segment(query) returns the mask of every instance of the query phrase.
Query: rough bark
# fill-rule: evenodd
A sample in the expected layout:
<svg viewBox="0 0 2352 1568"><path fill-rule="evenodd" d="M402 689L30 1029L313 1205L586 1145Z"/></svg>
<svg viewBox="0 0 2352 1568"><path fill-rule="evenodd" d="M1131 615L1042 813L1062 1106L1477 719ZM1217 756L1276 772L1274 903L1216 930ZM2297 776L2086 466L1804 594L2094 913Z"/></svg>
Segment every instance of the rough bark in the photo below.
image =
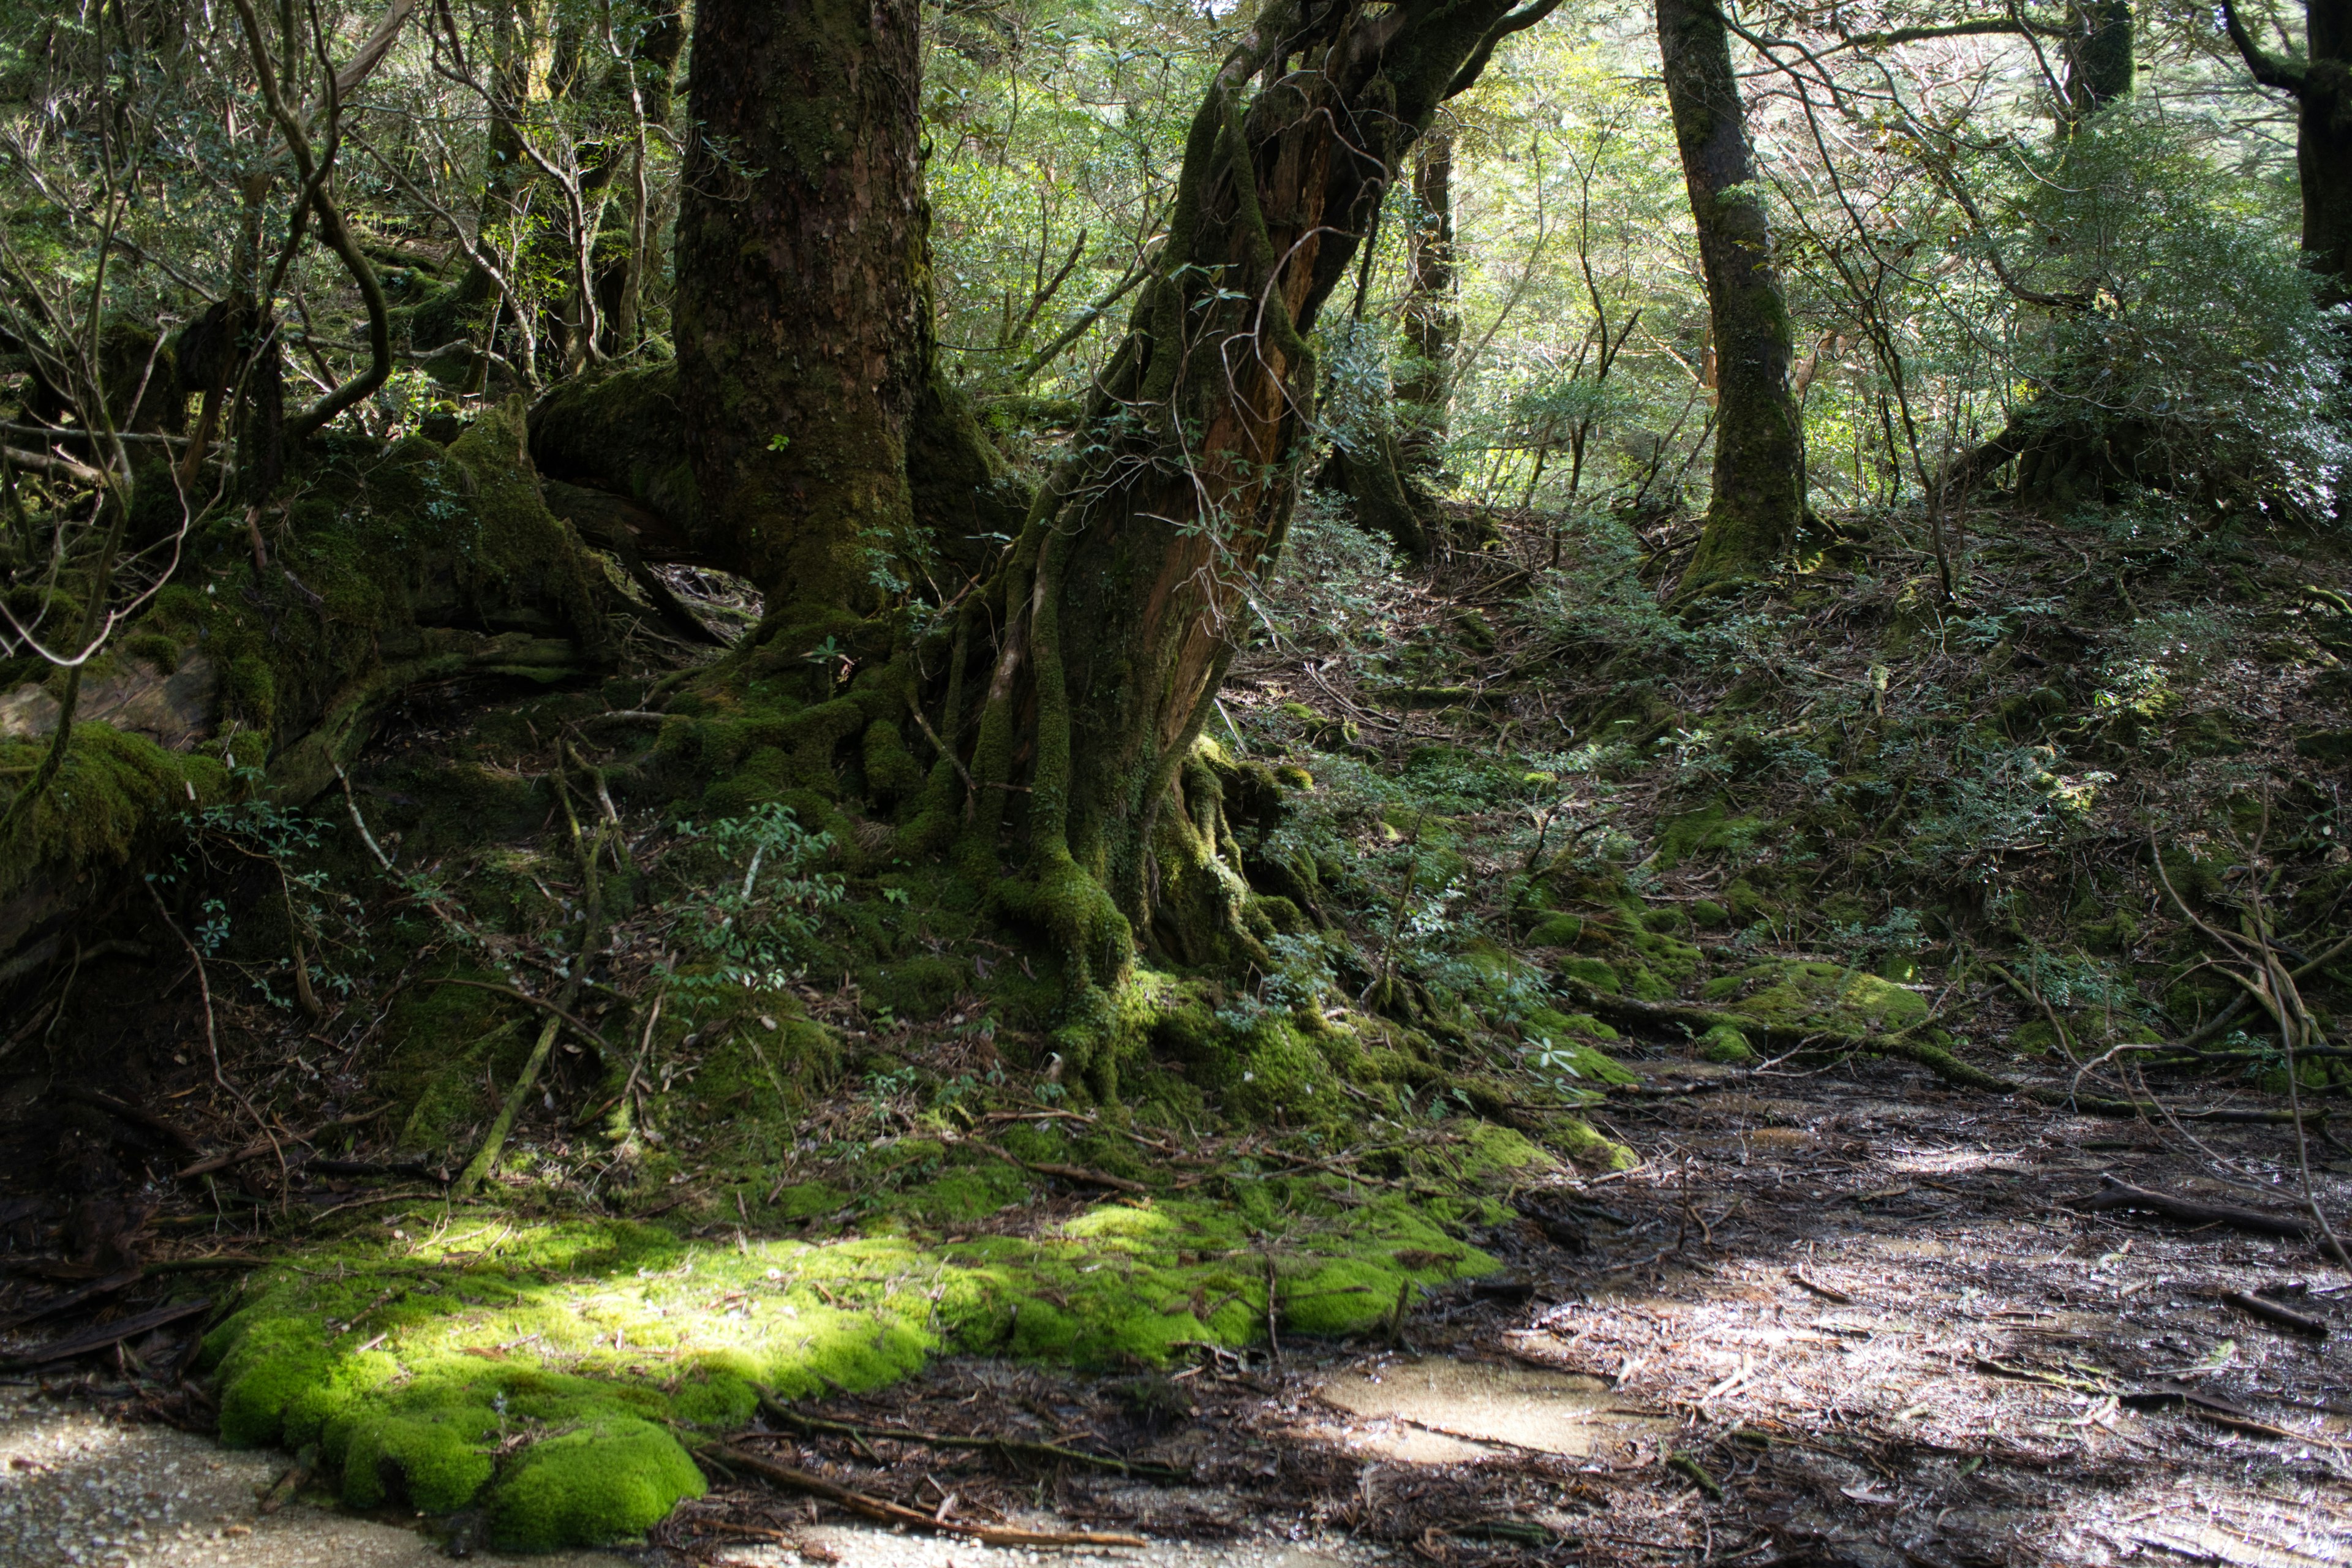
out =
<svg viewBox="0 0 2352 1568"><path fill-rule="evenodd" d="M2225 1L2221 13L2230 37L2257 83L2289 92L2297 101L2297 163L2302 205L2302 246L2320 280L2321 301L2331 305L2352 300L2352 0L2306 0L2306 59L2297 60L2272 56L2257 46L2232 5Z"/></svg>
<svg viewBox="0 0 2352 1568"><path fill-rule="evenodd" d="M2132 91L2136 75L2134 19L2129 0L2084 0L2074 7L2064 52L2066 73L2061 119L2069 125L2077 125Z"/></svg>
<svg viewBox="0 0 2352 1568"><path fill-rule="evenodd" d="M1083 1051L1106 1019L1083 1005L1126 974L1139 933L1181 963L1215 963L1254 944L1218 780L1193 749L1248 613L1244 595L1277 552L1289 521L1318 377L1305 333L1347 270L1375 203L1441 101L1474 80L1498 37L1548 13L1549 0L1514 13L1500 0L1271 5L1223 66L1192 124L1166 246L1122 344L1089 404L1087 435L1047 486L983 615L1006 628L977 684L985 693L971 769L977 793L960 853L969 873L992 884L1002 907L1060 939L1078 1006L1064 1049ZM1020 874L1003 873L1008 828L1026 843Z"/></svg>
<svg viewBox="0 0 2352 1568"><path fill-rule="evenodd" d="M762 588L813 606L869 606L870 554L904 552L913 515L906 467L908 427L926 372L925 226L919 157L919 6L910 0L707 0L696 12L689 106L698 132L684 179L677 242L678 395L705 520Z"/></svg>
<svg viewBox="0 0 2352 1568"><path fill-rule="evenodd" d="M1338 490L1347 495L1358 525L1387 536L1403 556L1417 562L1428 558L1432 542L1423 517L1434 510L1430 499L1409 476L1412 431L1402 436L1383 430L1370 439L1361 452L1336 445L1317 481L1319 488Z"/></svg>
<svg viewBox="0 0 2352 1568"><path fill-rule="evenodd" d="M1768 215L1756 174L1725 25L1713 7L1685 0L1657 0L1656 19L1666 89L1696 231L1710 310L1717 367L1717 429L1711 498L1703 535L1682 583L1685 595L1749 577L1789 548L1801 521L1806 496L1801 419L1790 385L1791 329L1774 259Z"/></svg>

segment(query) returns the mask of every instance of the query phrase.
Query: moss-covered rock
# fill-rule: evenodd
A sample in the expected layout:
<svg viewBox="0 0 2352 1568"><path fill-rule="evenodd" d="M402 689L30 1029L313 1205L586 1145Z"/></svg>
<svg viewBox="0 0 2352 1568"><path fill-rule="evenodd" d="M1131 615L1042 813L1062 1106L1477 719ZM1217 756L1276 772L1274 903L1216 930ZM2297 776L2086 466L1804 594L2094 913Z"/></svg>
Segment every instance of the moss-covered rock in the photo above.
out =
<svg viewBox="0 0 2352 1568"><path fill-rule="evenodd" d="M1757 1059L1757 1054L1744 1033L1730 1025L1717 1025L1696 1037L1696 1045L1702 1058L1711 1062L1730 1065L1747 1064Z"/></svg>
<svg viewBox="0 0 2352 1568"><path fill-rule="evenodd" d="M1854 967L1818 962L1778 962L1753 966L1738 976L1746 991L1729 1003L1731 1010L1754 1017L1768 1026L1790 1030L1811 1028L1853 1033L1895 1032L1924 1022L1929 1011L1926 997Z"/></svg>

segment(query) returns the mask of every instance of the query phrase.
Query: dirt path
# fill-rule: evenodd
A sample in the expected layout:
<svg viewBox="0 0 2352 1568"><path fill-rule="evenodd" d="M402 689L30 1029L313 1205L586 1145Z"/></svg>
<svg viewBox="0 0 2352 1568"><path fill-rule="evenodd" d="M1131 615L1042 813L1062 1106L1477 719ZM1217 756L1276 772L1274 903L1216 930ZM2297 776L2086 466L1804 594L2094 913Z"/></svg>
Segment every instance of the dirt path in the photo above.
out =
<svg viewBox="0 0 2352 1568"><path fill-rule="evenodd" d="M2305 1242L2074 1207L2109 1175L2184 1196L2291 1215L2292 1139L2279 1127L2207 1122L2189 1131L2079 1118L1951 1092L1924 1074L1881 1064L1812 1074L1753 1073L1681 1060L1662 1048L1640 1066L1649 1091L1622 1097L1605 1120L1645 1157L1637 1171L1524 1194L1524 1219L1472 1238L1507 1261L1517 1287L1489 1282L1426 1304L1397 1346L1211 1360L1166 1378L1088 1383L1036 1369L958 1364L831 1414L860 1423L1051 1436L1182 1465L1202 1486L1174 1489L1066 1472L1049 1487L1061 1515L1098 1528L1334 1533L1440 1563L1827 1563L1878 1567L2188 1561L2289 1568L2352 1564L2352 1296ZM772 1448L926 1509L951 1492L964 1509L1034 1500L1045 1485L929 1446L777 1435ZM2272 1325L2222 1299L2261 1291L2334 1331L2321 1341ZM802 1505L748 1489L716 1493L704 1516L770 1520ZM2352 1199L2351 1164L2324 1148L2323 1198L2340 1215ZM681 1519L678 1545L716 1541ZM1160 1399L1163 1431L1136 1415Z"/></svg>
<svg viewBox="0 0 2352 1568"><path fill-rule="evenodd" d="M863 1432L751 1431L734 1439L787 1463L955 1521L1143 1532L1150 1548L1062 1558L1186 1568L1351 1568L1370 1563L1850 1563L1871 1568L2205 1561L2259 1568L2337 1568L2352 1563L2352 1294L2305 1242L2076 1206L2108 1175L2184 1196L2292 1215L2287 1132L2271 1126L2203 1122L2191 1131L2081 1119L1951 1093L1923 1075L1883 1066L1788 1076L1703 1066L1659 1051L1604 1118L1644 1159L1636 1171L1524 1193L1520 1218L1468 1238L1504 1259L1511 1273L1423 1303L1396 1344L1286 1345L1280 1358L1218 1352L1168 1371L1093 1378L1008 1363L945 1362L908 1383L816 1412ZM0 1404L0 1563L36 1564L424 1564L436 1543L419 1531L294 1506L264 1518L255 1502L285 1464L12 1388ZM725 1480L631 1554L642 1562L840 1563L850 1568L1016 1568L1040 1554L861 1526L801 1496ZM1043 1471L983 1452L892 1437L881 1429L1051 1440L1171 1467L1186 1486L1067 1466ZM2320 1340L2265 1321L2224 1299L2255 1291L2332 1329ZM2323 1197L2338 1215L2352 1202L2352 1163L2324 1149Z"/></svg>

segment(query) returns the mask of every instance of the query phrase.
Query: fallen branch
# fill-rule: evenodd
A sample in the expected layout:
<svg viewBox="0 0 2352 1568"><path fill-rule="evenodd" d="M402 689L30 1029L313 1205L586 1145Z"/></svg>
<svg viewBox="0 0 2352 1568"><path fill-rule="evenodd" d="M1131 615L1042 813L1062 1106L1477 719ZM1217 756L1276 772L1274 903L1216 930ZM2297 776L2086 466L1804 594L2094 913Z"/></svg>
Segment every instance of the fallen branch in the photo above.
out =
<svg viewBox="0 0 2352 1568"><path fill-rule="evenodd" d="M1004 1162L1032 1172L1139 1194L1150 1190L1141 1183L1078 1166L1060 1163L1023 1160L998 1145L982 1139L967 1137L962 1141Z"/></svg>
<svg viewBox="0 0 2352 1568"><path fill-rule="evenodd" d="M88 1353L209 1310L211 1300L207 1298L174 1303L53 1342L9 1359L6 1364L18 1368L36 1366Z"/></svg>
<svg viewBox="0 0 2352 1568"><path fill-rule="evenodd" d="M2328 1337L2331 1327L2323 1321L2294 1310L2260 1296L2242 1291L2228 1291L2220 1296L2221 1300L2240 1310L2279 1327L2321 1339Z"/></svg>
<svg viewBox="0 0 2352 1568"><path fill-rule="evenodd" d="M194 1135L161 1116L97 1090L71 1085L59 1085L51 1091L60 1098L94 1107L118 1119L147 1129L155 1132L186 1153L194 1154L202 1152L202 1144Z"/></svg>
<svg viewBox="0 0 2352 1568"><path fill-rule="evenodd" d="M1595 1015L1639 1024L1686 1026L1697 1034L1720 1026L1734 1028L1749 1037L1792 1049L1810 1047L1897 1058L1924 1067L1954 1086L2021 1097L2039 1104L2080 1114L2135 1120L2158 1118L2164 1110L2153 1101L2101 1098L2018 1082L1966 1064L1946 1049L1903 1031L1882 1035L1861 1035L1839 1030L1774 1024L1752 1015L1682 1004L1645 1002L1602 991L1562 974L1555 982L1584 1009ZM2182 1120L2290 1125L2296 1120L2293 1111L2211 1109L2173 1112Z"/></svg>
<svg viewBox="0 0 2352 1568"><path fill-rule="evenodd" d="M769 1415L806 1433L845 1436L862 1443L877 1439L913 1443L933 1447L989 1450L1009 1458L1027 1458L1046 1463L1070 1462L1167 1483L1181 1483L1191 1480L1189 1470L1147 1461L1134 1461L1042 1442L992 1436L932 1433L886 1426L865 1426L801 1414L763 1394L760 1407Z"/></svg>
<svg viewBox="0 0 2352 1568"><path fill-rule="evenodd" d="M1789 1273L1790 1279L1809 1292L1836 1304L1848 1305L1853 1304L1855 1297L1816 1281L1808 1277L1801 1268L1792 1268Z"/></svg>
<svg viewBox="0 0 2352 1568"><path fill-rule="evenodd" d="M701 1451L722 1466L745 1470L774 1484L814 1495L877 1521L951 1533L992 1545L1034 1547L1142 1547L1148 1544L1141 1537L1129 1534L1085 1531L1046 1531L964 1524L846 1488L828 1479L726 1445L714 1445Z"/></svg>
<svg viewBox="0 0 2352 1568"><path fill-rule="evenodd" d="M2087 1211L2135 1210L2153 1213L2181 1223L2195 1226L2220 1224L2243 1231L2300 1240L2309 1238L2313 1227L2305 1221L2295 1216L2181 1198L2132 1185L2111 1175L2103 1177L2104 1190L2080 1202L2077 1206Z"/></svg>
<svg viewBox="0 0 2352 1568"><path fill-rule="evenodd" d="M563 1024L569 1026L594 1046L601 1056L608 1047L608 1044L597 1031L558 1004L508 984L446 976L428 976L423 978L423 984L458 985L485 990L509 996L548 1012Z"/></svg>

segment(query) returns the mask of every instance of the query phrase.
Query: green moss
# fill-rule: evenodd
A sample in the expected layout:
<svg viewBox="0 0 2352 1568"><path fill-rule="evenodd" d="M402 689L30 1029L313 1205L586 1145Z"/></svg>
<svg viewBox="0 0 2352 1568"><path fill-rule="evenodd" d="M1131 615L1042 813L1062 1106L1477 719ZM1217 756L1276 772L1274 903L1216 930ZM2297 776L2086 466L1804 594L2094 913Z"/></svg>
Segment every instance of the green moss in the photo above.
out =
<svg viewBox="0 0 2352 1568"><path fill-rule="evenodd" d="M1773 825L1758 817L1730 816L1722 802L1714 802L1697 810L1660 821L1655 864L1664 870L1702 855L1714 854L1739 855L1748 851Z"/></svg>
<svg viewBox="0 0 2352 1568"><path fill-rule="evenodd" d="M1585 1015L1565 1016L1550 1009L1537 1009L1522 1019L1521 1031L1529 1045L1548 1054L1548 1068L1570 1070L1580 1081L1597 1084L1628 1084L1637 1081L1636 1076L1605 1055L1576 1037L1580 1035L1615 1038L1615 1032Z"/></svg>
<svg viewBox="0 0 2352 1568"><path fill-rule="evenodd" d="M1641 1162L1633 1150L1598 1131L1581 1118L1570 1116L1554 1119L1547 1134L1562 1153L1580 1166L1607 1170L1631 1170Z"/></svg>
<svg viewBox="0 0 2352 1568"><path fill-rule="evenodd" d="M1623 987L1617 973L1611 964L1603 961L1585 956L1569 956L1560 959L1555 967L1559 975L1601 992L1612 994L1622 993Z"/></svg>
<svg viewBox="0 0 2352 1568"><path fill-rule="evenodd" d="M413 1241L377 1228L264 1270L203 1349L220 1394L222 1438L235 1447L320 1444L326 1471L347 1503L446 1511L486 1501L499 1542L521 1548L591 1544L638 1533L700 1485L667 1425L725 1430L747 1419L759 1386L790 1398L885 1384L945 1351L1026 1354L1090 1365L1162 1364L1202 1341L1239 1346L1264 1335L1269 1257L1279 1312L1294 1332L1354 1332L1382 1321L1404 1284L1434 1282L1494 1266L1442 1228L1550 1159L1517 1132L1480 1126L1411 1156L1425 1179L1457 1195L1412 1204L1394 1192L1370 1197L1342 1176L1265 1175L1229 1183L1221 1196L1101 1204L1043 1233L930 1245L909 1234L873 1234L812 1244L783 1240L693 1242L627 1222L532 1221L485 1214ZM961 1225L1027 1196L1033 1178L1015 1167L975 1157L896 1193L890 1211L903 1226ZM1024 1128L1003 1134L1023 1157L1109 1163L1112 1144L1071 1150L1057 1131ZM786 1212L825 1212L845 1195L815 1185L782 1194ZM920 1142L900 1152L912 1163L942 1148Z"/></svg>
<svg viewBox="0 0 2352 1568"><path fill-rule="evenodd" d="M530 1552L599 1545L640 1535L666 1517L679 1500L702 1495L708 1487L698 1467L673 1435L643 1419L612 1415L531 1445L491 1495L491 1541L503 1549Z"/></svg>
<svg viewBox="0 0 2352 1568"><path fill-rule="evenodd" d="M1782 1029L1812 1026L1852 1032L1894 1032L1922 1023L1929 1011L1926 997L1857 969L1832 963L1789 962L1757 965L1742 973L1741 981L1754 988L1730 1005L1733 1010Z"/></svg>
<svg viewBox="0 0 2352 1568"><path fill-rule="evenodd" d="M491 1479L496 1468L488 1455L499 1436L497 1414L479 1405L456 1402L446 1407L403 1414L345 1413L327 1423L321 1456L340 1480L339 1494L352 1507L404 1506L427 1514L451 1513L464 1508Z"/></svg>
<svg viewBox="0 0 2352 1568"><path fill-rule="evenodd" d="M1576 944L1584 933L1585 922L1582 917L1573 914L1555 914L1539 922L1528 934L1528 941L1531 945L1565 947Z"/></svg>
<svg viewBox="0 0 2352 1568"><path fill-rule="evenodd" d="M143 736L122 732L103 722L77 722L58 772L42 796L15 824L13 843L0 847L0 903L43 873L62 882L120 870L185 810L223 801L228 795L229 773L218 760L203 754L167 752ZM37 765L51 742L45 737L39 742L0 742L0 810L11 802L24 774Z"/></svg>
<svg viewBox="0 0 2352 1568"><path fill-rule="evenodd" d="M1717 1025L1698 1037L1696 1044L1700 1055L1705 1060L1724 1064L1744 1064L1757 1060L1757 1055L1745 1035L1730 1025Z"/></svg>

